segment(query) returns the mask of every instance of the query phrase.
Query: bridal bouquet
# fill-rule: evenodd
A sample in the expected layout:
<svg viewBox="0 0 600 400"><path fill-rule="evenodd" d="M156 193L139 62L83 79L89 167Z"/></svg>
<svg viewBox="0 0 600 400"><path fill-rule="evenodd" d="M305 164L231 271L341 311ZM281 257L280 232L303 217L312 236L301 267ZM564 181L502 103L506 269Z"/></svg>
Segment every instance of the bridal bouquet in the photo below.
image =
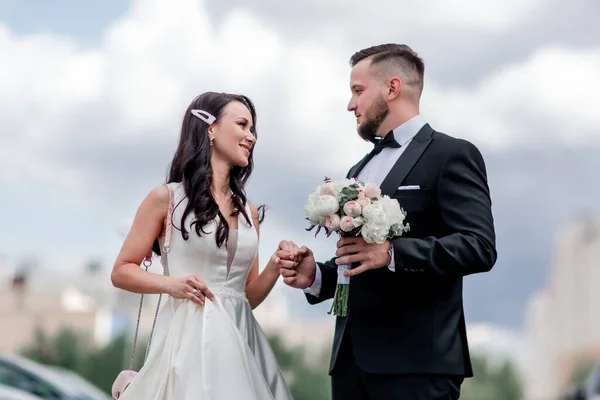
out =
<svg viewBox="0 0 600 400"><path fill-rule="evenodd" d="M323 228L328 237L334 232L342 236L362 236L367 243L382 243L389 239L399 236L410 229L409 224L403 224L406 214L401 208L397 200L381 194L381 190L378 186L371 184L365 184L355 179L331 180L326 178L324 184L320 185L311 193L305 206L306 219L311 223L308 232L318 226L315 237ZM343 275L346 270L350 269L350 265L339 265L338 270L338 279L333 303L329 315L333 311L336 316L346 316L350 278Z"/></svg>

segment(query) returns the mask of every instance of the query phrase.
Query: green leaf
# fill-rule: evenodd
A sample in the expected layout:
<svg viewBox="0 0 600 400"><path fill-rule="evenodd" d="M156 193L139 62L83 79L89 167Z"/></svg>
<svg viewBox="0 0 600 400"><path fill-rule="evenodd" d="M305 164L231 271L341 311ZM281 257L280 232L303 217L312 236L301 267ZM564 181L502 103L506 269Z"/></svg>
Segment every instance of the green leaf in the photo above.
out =
<svg viewBox="0 0 600 400"><path fill-rule="evenodd" d="M348 201L352 201L357 199L359 193L358 189L354 189L350 187L344 187L341 192L341 200L344 204Z"/></svg>

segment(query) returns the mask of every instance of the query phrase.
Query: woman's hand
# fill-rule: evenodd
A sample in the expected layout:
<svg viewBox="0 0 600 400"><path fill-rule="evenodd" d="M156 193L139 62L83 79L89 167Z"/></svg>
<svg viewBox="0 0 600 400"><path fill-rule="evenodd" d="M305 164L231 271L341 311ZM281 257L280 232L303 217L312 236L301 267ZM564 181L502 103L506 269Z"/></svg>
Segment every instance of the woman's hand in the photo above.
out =
<svg viewBox="0 0 600 400"><path fill-rule="evenodd" d="M280 272L281 265L280 265L282 257L289 261L297 261L298 252L299 248L294 242L284 240L280 242L278 248L271 257L269 262L266 267L268 269L275 273L279 274Z"/></svg>
<svg viewBox="0 0 600 400"><path fill-rule="evenodd" d="M167 287L166 292L173 298L185 300L190 300L203 306L206 298L214 302L214 296L205 283L199 279L196 275L192 275L182 278L172 277Z"/></svg>

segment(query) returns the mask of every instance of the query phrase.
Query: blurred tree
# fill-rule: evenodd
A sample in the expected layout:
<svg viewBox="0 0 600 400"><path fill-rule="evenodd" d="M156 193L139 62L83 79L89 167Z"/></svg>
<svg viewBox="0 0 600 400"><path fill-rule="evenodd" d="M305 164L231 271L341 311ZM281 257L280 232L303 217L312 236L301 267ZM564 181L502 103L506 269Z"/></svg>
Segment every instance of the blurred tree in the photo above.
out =
<svg viewBox="0 0 600 400"><path fill-rule="evenodd" d="M596 359L590 358L581 358L575 365L569 379L569 384L573 387L579 388L584 386L585 382L592 371L597 361Z"/></svg>
<svg viewBox="0 0 600 400"><path fill-rule="evenodd" d="M86 370L86 378L105 391L109 392L116 377L121 370L125 369L129 369L129 365L131 346L131 340L127 334L121 334L115 338L104 347L91 352ZM142 367L145 355L147 341L140 338L133 365L133 370L138 371Z"/></svg>
<svg viewBox="0 0 600 400"><path fill-rule="evenodd" d="M269 341L275 355L286 378L290 388L292 395L295 400L327 400L331 398L330 378L328 374L328 367L329 351L323 350L321 355L315 360L307 360L305 349L301 347L287 348L279 335L274 334L269 336Z"/></svg>
<svg viewBox="0 0 600 400"><path fill-rule="evenodd" d="M54 337L50 337L40 329L36 329L34 343L23 349L21 353L26 357L44 364L57 365L71 370L78 371L83 368L84 357L87 355L89 346L85 343L85 339L81 335L77 335L72 329L62 327Z"/></svg>
<svg viewBox="0 0 600 400"><path fill-rule="evenodd" d="M290 390L294 399L297 400L326 400L331 399L330 377L327 368L312 368L307 365L302 365L295 370L293 379L290 383Z"/></svg>
<svg viewBox="0 0 600 400"><path fill-rule="evenodd" d="M285 346L282 339L278 334L272 334L268 336L269 342L274 353L283 372L284 371L291 371L301 363L303 362L304 351L300 348L296 348L290 349Z"/></svg>
<svg viewBox="0 0 600 400"><path fill-rule="evenodd" d="M93 348L88 335L77 333L71 329L63 328L55 336L49 336L37 329L33 343L22 350L24 356L44 364L55 365L74 371L104 391L108 393L117 374L123 369L128 367L131 345L131 341L127 334L118 336L102 348ZM328 372L329 349L324 349L316 359L307 360L305 349L301 347L286 347L280 335L269 335L269 342L290 386L290 390L295 400L327 400L331 398L330 379ZM489 357L484 355L474 355L472 359L475 377L466 381L462 386L461 400L519 400L523 397L522 383L516 368L509 360L498 364L492 364ZM143 362L147 342L141 338L133 368L138 371Z"/></svg>
<svg viewBox="0 0 600 400"><path fill-rule="evenodd" d="M62 328L56 335L50 336L38 329L33 343L21 350L21 355L43 364L59 366L74 371L105 392L109 394L114 379L121 370L128 367L131 348L131 340L128 335L122 335L115 337L112 341L102 348L95 348L85 334L76 332L69 328ZM327 400L331 398L328 365L329 352L325 350L316 360L307 360L304 348L300 347L290 348L285 346L282 339L279 335L269 335L269 342L290 386L290 390L295 400ZM134 370L139 370L144 360L147 341L140 338L134 364Z"/></svg>
<svg viewBox="0 0 600 400"><path fill-rule="evenodd" d="M512 362L507 360L498 365L493 364L489 356L480 354L472 355L472 360L475 377L466 380L461 389L461 400L518 400L523 398L523 385L518 370Z"/></svg>
<svg viewBox="0 0 600 400"><path fill-rule="evenodd" d="M62 328L53 336L49 336L39 329L36 330L34 342L20 351L23 356L46 365L54 365L68 369L75 372L105 392L109 394L113 382L119 372L128 366L131 347L131 339L125 334L115 337L112 341L102 348L95 348L86 334L78 333L69 328ZM139 370L143 362L147 342L140 337L134 363L134 369Z"/></svg>
<svg viewBox="0 0 600 400"><path fill-rule="evenodd" d="M587 356L583 356L576 359L573 369L570 374L565 392L561 398L561 400L585 400L585 385L588 378L592 372L598 360Z"/></svg>

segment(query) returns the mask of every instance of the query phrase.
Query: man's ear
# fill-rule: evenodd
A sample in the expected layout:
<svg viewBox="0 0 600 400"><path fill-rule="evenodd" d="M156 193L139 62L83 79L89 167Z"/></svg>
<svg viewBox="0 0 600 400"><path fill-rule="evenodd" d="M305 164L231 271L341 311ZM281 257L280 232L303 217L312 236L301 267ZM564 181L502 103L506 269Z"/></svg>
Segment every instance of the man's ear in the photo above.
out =
<svg viewBox="0 0 600 400"><path fill-rule="evenodd" d="M398 77L393 77L389 80L388 84L388 88L387 99L389 100L393 100L399 96L401 92L403 85L401 79Z"/></svg>

